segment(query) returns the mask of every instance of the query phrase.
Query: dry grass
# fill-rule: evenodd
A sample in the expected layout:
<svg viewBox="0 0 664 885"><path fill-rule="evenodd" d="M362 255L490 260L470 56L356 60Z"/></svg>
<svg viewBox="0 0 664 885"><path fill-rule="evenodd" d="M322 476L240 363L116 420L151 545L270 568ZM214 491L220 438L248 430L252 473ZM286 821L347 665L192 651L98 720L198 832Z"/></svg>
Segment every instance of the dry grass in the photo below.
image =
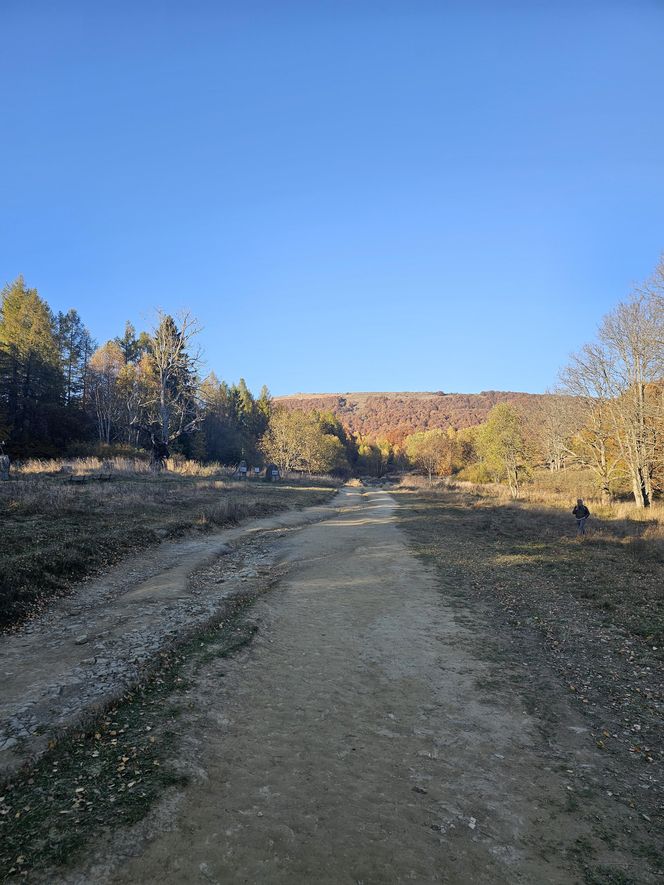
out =
<svg viewBox="0 0 664 885"><path fill-rule="evenodd" d="M664 537L664 502L660 500L654 502L650 508L638 509L631 500L617 500L609 504L603 503L586 471L569 471L563 474L553 474L542 471L531 481L523 484L517 503L569 513L573 508L578 497L583 498L594 517L606 522L642 524L640 528L634 525L634 532L641 535L645 524L651 538ZM437 479L431 485L425 476L409 475L401 478L400 488L410 490L457 490L487 501L511 504L513 499L507 486L499 483L475 483L449 478Z"/></svg>
<svg viewBox="0 0 664 885"><path fill-rule="evenodd" d="M116 457L102 459L95 457L60 459L32 459L22 462L17 462L12 469L12 475L21 478L37 476L50 477L61 475L85 476L90 477L97 475L110 473L117 476L147 475L151 473L148 457ZM231 476L234 471L234 467L227 467L215 462L205 464L195 461L189 461L176 456L167 460L166 464L167 472L174 475L196 477Z"/></svg>
<svg viewBox="0 0 664 885"><path fill-rule="evenodd" d="M145 463L115 458L111 481L95 481L102 465L96 458L70 462L29 462L13 475L12 481L0 483L0 517L3 529L3 549L0 561L0 626L5 628L39 611L49 598L66 593L73 582L111 564L129 552L192 530L204 531L282 510L308 506L328 499L336 487L333 482L299 478L274 484L230 479L214 468L191 466L156 476L143 468ZM71 481L71 476L87 477L87 481ZM61 474L63 466L72 470Z"/></svg>
<svg viewBox="0 0 664 885"><path fill-rule="evenodd" d="M445 540L458 541L461 535L470 552L467 563L483 565L493 585L497 571L508 580L527 581L540 590L564 591L590 602L602 611L602 617L619 627L655 643L659 655L664 644L664 525L660 507L645 512L620 504L604 507L594 506L585 537L576 537L576 524L569 507L529 500L512 501L501 487L472 487L450 483L431 488L412 483L410 479L401 486L401 499L412 511L412 526L422 532L441 534L434 548L445 555ZM455 531L450 534L451 519Z"/></svg>

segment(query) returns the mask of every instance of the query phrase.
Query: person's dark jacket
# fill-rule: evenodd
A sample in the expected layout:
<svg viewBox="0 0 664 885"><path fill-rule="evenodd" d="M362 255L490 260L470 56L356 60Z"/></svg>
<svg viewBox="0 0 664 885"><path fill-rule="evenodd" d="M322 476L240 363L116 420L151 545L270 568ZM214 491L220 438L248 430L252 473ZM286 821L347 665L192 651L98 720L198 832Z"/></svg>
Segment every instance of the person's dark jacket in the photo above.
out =
<svg viewBox="0 0 664 885"><path fill-rule="evenodd" d="M584 505L576 505L572 512L574 516L578 519L587 518L590 516L590 512L588 508Z"/></svg>

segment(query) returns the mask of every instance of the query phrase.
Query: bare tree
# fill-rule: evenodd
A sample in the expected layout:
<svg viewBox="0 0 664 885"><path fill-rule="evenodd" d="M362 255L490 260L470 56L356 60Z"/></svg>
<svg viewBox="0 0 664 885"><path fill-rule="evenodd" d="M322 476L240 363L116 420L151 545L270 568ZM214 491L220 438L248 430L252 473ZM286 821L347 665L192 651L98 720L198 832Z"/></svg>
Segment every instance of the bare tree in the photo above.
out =
<svg viewBox="0 0 664 885"><path fill-rule="evenodd" d="M650 282L603 319L596 343L586 345L573 357L563 373L563 380L568 390L582 398L595 422L600 415L603 428L608 426L630 479L634 500L639 508L651 504L657 454L662 442L662 369L664 362L662 339L662 292L660 280L664 279L664 275L659 268L654 291Z"/></svg>
<svg viewBox="0 0 664 885"><path fill-rule="evenodd" d="M201 362L200 351L189 352L192 340L201 330L200 324L186 311L179 316L177 325L173 317L160 311L158 315L158 322L151 336L150 358L156 381L157 400L156 405L161 425L162 441L167 444L195 427L201 419L195 408L196 392L196 371Z"/></svg>
<svg viewBox="0 0 664 885"><path fill-rule="evenodd" d="M120 348L115 342L109 341L94 352L89 360L88 366L89 386L94 401L97 420L99 441L107 444L111 442L114 427L121 411L121 399L119 394L118 379L124 366L124 357Z"/></svg>
<svg viewBox="0 0 664 885"><path fill-rule="evenodd" d="M588 398L579 398L582 419L579 423L579 428L567 445L568 454L579 464L589 469L594 475L603 503L608 503L612 500L615 483L624 475L625 469L621 453L614 438L604 405Z"/></svg>
<svg viewBox="0 0 664 885"><path fill-rule="evenodd" d="M156 324L150 336L148 353L146 359L147 378L145 398L141 404L141 417L133 420L132 425L148 435L152 443L153 465L156 469L161 469L169 455L169 445L180 437L196 429L203 417L198 397L198 385L197 370L201 363L200 351L191 349L192 341L201 330L197 321L187 312L181 313L177 319L159 310Z"/></svg>
<svg viewBox="0 0 664 885"><path fill-rule="evenodd" d="M524 430L531 442L531 447L536 450L543 464L552 472L557 472L563 469L572 454L570 444L582 423L582 407L577 397L571 396L559 391L553 391L540 399L535 408L524 415Z"/></svg>
<svg viewBox="0 0 664 885"><path fill-rule="evenodd" d="M648 385L647 394L649 405L648 421L654 449L654 466L653 477L658 478L657 486L660 490L664 484L664 255L662 255L654 272L639 290L650 305L653 339L653 374L656 380Z"/></svg>

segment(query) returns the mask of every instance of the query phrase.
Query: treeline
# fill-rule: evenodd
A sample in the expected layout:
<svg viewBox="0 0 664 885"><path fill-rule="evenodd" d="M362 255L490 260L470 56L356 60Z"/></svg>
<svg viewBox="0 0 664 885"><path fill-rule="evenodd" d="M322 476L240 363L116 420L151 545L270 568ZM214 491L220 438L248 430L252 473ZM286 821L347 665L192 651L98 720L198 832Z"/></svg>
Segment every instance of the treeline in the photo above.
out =
<svg viewBox="0 0 664 885"><path fill-rule="evenodd" d="M555 392L527 411L505 402L494 407L485 422L476 427L459 430L435 430L409 435L402 450L409 462L430 475L457 475L476 482L492 481L507 482L514 497L518 496L522 482L537 468L546 467L555 473L570 465L584 467L591 473L602 499L609 502L617 493L630 492L638 508L648 507L664 488L664 258L649 279L602 320L596 340L580 348L561 372L561 384Z"/></svg>
<svg viewBox="0 0 664 885"><path fill-rule="evenodd" d="M228 463L260 458L259 441L265 432L271 412L271 398L266 386L256 400L243 380L231 386L212 375L199 379L200 353L195 349L196 322L186 314L177 319L159 312L153 330L137 332L129 322L121 335L98 346L75 309L55 314L44 299L20 277L2 290L0 301L0 440L13 458L58 456L117 451L120 447L146 448L158 462L175 451L202 460L217 460Z"/></svg>

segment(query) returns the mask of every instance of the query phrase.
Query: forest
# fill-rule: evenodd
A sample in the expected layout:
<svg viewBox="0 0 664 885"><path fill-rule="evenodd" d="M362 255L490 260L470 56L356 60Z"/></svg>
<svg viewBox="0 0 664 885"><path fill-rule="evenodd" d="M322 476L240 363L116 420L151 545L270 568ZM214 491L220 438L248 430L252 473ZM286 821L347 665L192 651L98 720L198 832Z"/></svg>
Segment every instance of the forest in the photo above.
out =
<svg viewBox="0 0 664 885"><path fill-rule="evenodd" d="M176 318L157 311L152 330L139 332L127 321L123 333L99 346L75 309L55 314L44 299L20 277L2 289L0 309L0 441L13 461L97 455L101 457L148 454L159 468L169 456L232 465L244 460L257 464L276 459L287 469L305 468L314 472L349 471L355 454L352 442L334 416L316 412L309 416L275 421L267 434L274 406L266 385L255 398L243 379L229 385L212 374L200 378L201 354L196 345L199 323L186 312ZM285 462L279 444L285 428L294 433L305 448L302 452L289 452Z"/></svg>
<svg viewBox="0 0 664 885"><path fill-rule="evenodd" d="M482 423L494 406L502 402L517 404L526 412L547 395L492 390L479 393L419 392L389 392L321 394L296 394L274 398L278 404L305 411L314 410L332 411L353 434L369 439L383 439L395 447L401 447L406 437L413 433L430 429L461 429Z"/></svg>

